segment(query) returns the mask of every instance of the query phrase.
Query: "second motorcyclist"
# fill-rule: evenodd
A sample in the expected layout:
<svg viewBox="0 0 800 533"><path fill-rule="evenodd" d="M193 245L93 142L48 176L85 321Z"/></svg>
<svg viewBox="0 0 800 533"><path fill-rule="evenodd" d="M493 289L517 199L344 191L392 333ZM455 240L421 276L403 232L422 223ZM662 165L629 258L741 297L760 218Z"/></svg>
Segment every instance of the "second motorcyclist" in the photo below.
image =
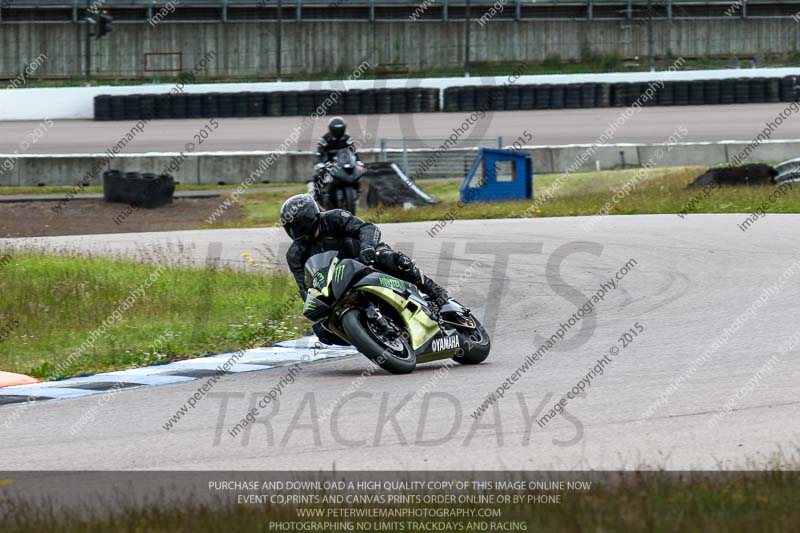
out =
<svg viewBox="0 0 800 533"><path fill-rule="evenodd" d="M346 133L347 126L345 121L340 117L332 117L328 123L328 132L323 135L319 140L317 144L316 155L316 164L314 168L314 177L313 186L315 199L321 202L323 194L327 194L327 186L330 181L330 177L326 175L329 164L333 162L337 152L344 148L350 149L353 153L358 161L358 163L363 165L357 153L357 149L350 135Z"/></svg>

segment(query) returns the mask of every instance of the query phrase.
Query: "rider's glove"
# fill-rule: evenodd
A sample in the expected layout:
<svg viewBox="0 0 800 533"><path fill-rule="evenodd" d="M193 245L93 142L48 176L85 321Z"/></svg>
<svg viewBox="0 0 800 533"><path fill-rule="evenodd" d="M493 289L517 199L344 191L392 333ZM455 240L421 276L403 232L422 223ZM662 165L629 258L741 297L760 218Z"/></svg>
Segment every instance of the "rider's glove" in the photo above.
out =
<svg viewBox="0 0 800 533"><path fill-rule="evenodd" d="M360 257L361 262L368 264L372 264L376 259L376 250L372 247L366 247L361 250Z"/></svg>

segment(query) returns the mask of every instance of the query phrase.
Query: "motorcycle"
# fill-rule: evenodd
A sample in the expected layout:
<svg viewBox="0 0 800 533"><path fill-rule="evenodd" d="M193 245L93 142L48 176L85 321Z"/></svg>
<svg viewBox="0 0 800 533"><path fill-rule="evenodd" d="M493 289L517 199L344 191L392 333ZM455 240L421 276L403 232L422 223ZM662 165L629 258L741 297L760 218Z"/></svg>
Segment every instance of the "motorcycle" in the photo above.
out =
<svg viewBox="0 0 800 533"><path fill-rule="evenodd" d="M319 193L317 198L322 208L326 210L337 209L344 209L355 215L356 211L356 204L359 193L359 181L365 170L364 164L356 159L355 154L349 148L344 148L337 151L332 161L326 164L322 174L322 181L318 186Z"/></svg>
<svg viewBox="0 0 800 533"><path fill-rule="evenodd" d="M308 291L303 311L304 316L352 345L381 368L393 374L406 374L412 372L417 364L450 358L464 365L481 363L489 356L490 340L486 330L468 308L451 298L435 312L427 298L412 284L389 275L353 259L339 260L337 251L329 251L310 256L305 265L305 275Z"/></svg>

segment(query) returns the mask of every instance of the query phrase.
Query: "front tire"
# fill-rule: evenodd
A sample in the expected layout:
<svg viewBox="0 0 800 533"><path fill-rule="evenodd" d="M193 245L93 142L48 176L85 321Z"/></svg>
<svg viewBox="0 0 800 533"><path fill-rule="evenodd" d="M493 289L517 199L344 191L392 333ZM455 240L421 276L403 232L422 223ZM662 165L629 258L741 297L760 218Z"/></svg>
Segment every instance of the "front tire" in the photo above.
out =
<svg viewBox="0 0 800 533"><path fill-rule="evenodd" d="M416 357L407 339L401 336L393 341L387 341L372 331L367 323L367 317L361 309L351 309L345 313L342 319L342 326L350 341L359 351L384 370L393 374L407 374L413 372L416 366Z"/></svg>
<svg viewBox="0 0 800 533"><path fill-rule="evenodd" d="M356 188L350 187L346 187L343 191L345 198L345 207L347 211L354 215L356 214L357 192Z"/></svg>
<svg viewBox="0 0 800 533"><path fill-rule="evenodd" d="M490 339L488 333L482 324L473 316L469 316L465 318L470 320L473 327L458 328L458 333L461 344L464 349L463 355L452 357L456 362L466 365L478 364L487 359L490 351Z"/></svg>

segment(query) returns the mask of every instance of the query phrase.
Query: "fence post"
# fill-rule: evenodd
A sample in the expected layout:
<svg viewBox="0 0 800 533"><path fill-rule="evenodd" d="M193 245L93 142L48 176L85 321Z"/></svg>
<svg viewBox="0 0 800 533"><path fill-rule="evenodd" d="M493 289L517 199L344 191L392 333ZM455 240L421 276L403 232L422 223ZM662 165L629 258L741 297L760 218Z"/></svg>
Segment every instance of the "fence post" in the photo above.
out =
<svg viewBox="0 0 800 533"><path fill-rule="evenodd" d="M652 0L647 0L647 30L648 48L649 68L651 72L655 71L654 41L653 28L653 21Z"/></svg>
<svg viewBox="0 0 800 533"><path fill-rule="evenodd" d="M380 144L379 161L384 162L388 161L387 160L386 151L385 153L386 147L386 140L383 138L380 139Z"/></svg>
<svg viewBox="0 0 800 533"><path fill-rule="evenodd" d="M470 28L471 6L470 0L465 0L465 22L464 20L465 27L465 44L464 67L464 73L465 77L470 77Z"/></svg>
<svg viewBox="0 0 800 533"><path fill-rule="evenodd" d="M276 46L276 65L277 81L281 81L282 73L282 57L281 59L282 51L282 0L277 0L277 15Z"/></svg>
<svg viewBox="0 0 800 533"><path fill-rule="evenodd" d="M86 1L86 12L84 18L84 24L86 25L85 40L86 38L85 47L85 82L86 86L91 86L91 52L92 28L92 24L90 23L89 0Z"/></svg>
<svg viewBox="0 0 800 533"><path fill-rule="evenodd" d="M409 173L408 166L409 168L408 157L407 144L405 138L403 138L403 155L402 159L403 163L403 170L406 175L410 174Z"/></svg>

